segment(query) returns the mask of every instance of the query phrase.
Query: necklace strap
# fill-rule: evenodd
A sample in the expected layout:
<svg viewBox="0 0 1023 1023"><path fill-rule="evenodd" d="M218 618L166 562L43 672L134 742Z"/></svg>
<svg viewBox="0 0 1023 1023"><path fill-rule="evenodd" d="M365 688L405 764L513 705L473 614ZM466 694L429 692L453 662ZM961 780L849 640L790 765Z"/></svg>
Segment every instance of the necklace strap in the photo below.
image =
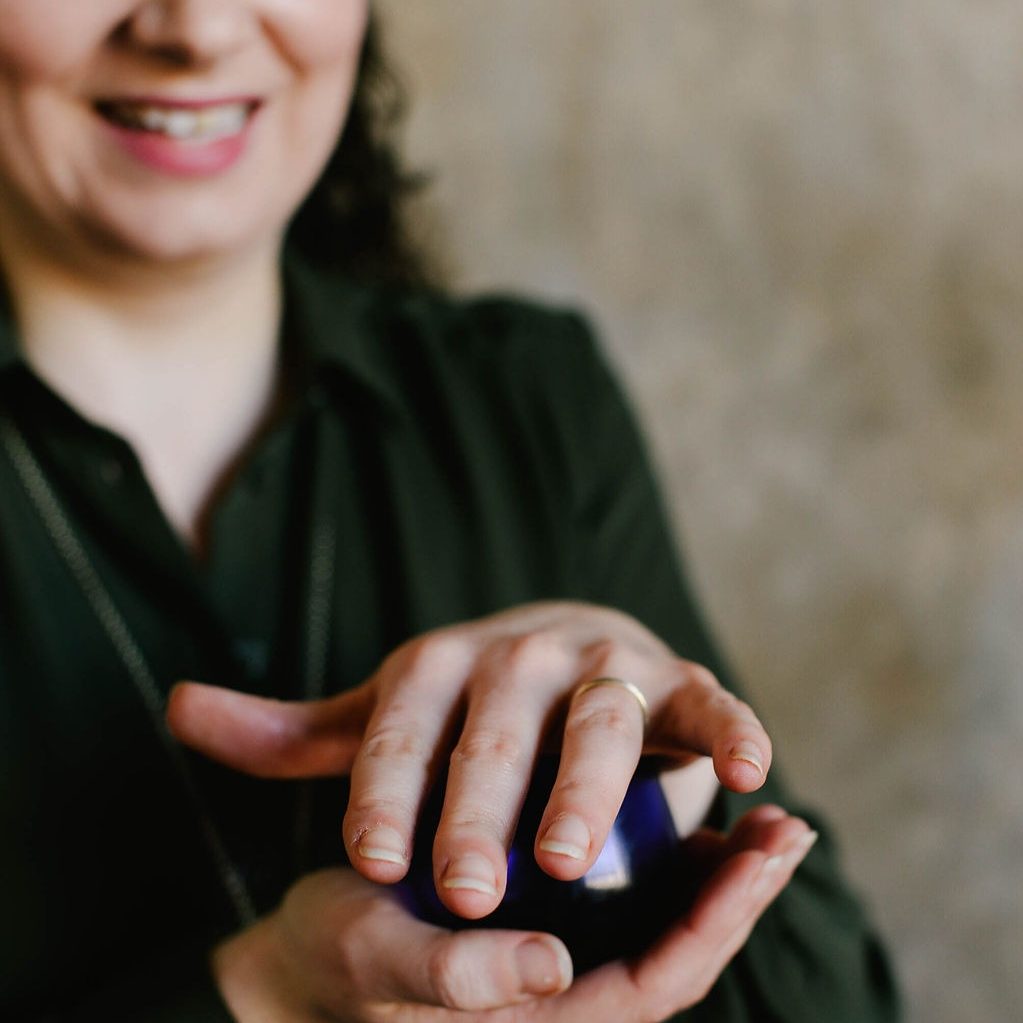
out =
<svg viewBox="0 0 1023 1023"><path fill-rule="evenodd" d="M257 919L255 903L243 875L231 857L191 771L183 750L170 733L165 722L165 700L145 655L86 552L60 502L18 426L8 415L0 416L0 440L25 491L53 543L126 670L158 736L171 761L193 807L204 840L223 887L241 925L247 926ZM307 661L307 685L314 676L320 689L328 651L330 593L333 576L334 536L327 526L315 535L309 620L310 655Z"/></svg>

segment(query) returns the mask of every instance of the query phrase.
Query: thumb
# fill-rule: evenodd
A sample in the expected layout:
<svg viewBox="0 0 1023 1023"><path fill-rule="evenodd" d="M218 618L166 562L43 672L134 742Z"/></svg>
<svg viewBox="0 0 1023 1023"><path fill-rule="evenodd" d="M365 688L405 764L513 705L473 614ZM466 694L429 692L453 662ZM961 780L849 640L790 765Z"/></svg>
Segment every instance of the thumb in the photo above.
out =
<svg viewBox="0 0 1023 1023"><path fill-rule="evenodd" d="M295 981L327 1010L331 1019L443 1020L480 1020L486 1012L559 994L572 984L572 961L563 943L552 935L533 932L475 928L453 932L413 918L394 893L357 875L349 868L332 868L304 876L289 890L277 912L272 916L297 967ZM548 1018L535 1006L515 1017L501 1013L499 1018L535 1021ZM328 980L324 987L314 982L311 970Z"/></svg>
<svg viewBox="0 0 1023 1023"><path fill-rule="evenodd" d="M179 682L172 690L167 704L166 721L173 736L199 752L234 769L257 776L272 778L299 778L346 774L350 769L374 703L374 695L367 684L325 700L306 702L287 702L268 699L196 682Z"/></svg>

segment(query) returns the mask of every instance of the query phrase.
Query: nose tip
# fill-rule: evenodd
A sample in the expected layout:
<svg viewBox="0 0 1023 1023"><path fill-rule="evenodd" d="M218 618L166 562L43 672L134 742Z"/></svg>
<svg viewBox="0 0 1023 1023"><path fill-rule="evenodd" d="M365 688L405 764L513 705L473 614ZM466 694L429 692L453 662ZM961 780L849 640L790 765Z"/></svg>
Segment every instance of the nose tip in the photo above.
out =
<svg viewBox="0 0 1023 1023"><path fill-rule="evenodd" d="M177 63L205 63L228 54L240 46L251 31L252 14L247 0L146 0L137 5L122 27L122 35L136 45Z"/></svg>

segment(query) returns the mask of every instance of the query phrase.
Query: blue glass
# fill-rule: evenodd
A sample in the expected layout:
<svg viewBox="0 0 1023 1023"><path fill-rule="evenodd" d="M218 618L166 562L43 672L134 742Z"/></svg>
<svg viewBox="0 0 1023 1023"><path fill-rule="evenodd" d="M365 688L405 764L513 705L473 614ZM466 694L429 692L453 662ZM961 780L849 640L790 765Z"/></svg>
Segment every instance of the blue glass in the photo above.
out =
<svg viewBox="0 0 1023 1023"><path fill-rule="evenodd" d="M408 908L419 918L453 929L477 927L541 930L560 936L570 950L577 974L613 959L635 955L651 944L665 926L682 915L691 902L695 881L681 854L671 814L656 772L641 762L608 838L592 868L580 880L565 882L550 877L536 864L533 849L537 829L556 777L559 758L545 755L538 761L509 855L506 895L498 908L483 920L469 921L450 913L437 897L432 874L432 843L443 800L443 779L437 784L423 807L409 874L399 888Z"/></svg>

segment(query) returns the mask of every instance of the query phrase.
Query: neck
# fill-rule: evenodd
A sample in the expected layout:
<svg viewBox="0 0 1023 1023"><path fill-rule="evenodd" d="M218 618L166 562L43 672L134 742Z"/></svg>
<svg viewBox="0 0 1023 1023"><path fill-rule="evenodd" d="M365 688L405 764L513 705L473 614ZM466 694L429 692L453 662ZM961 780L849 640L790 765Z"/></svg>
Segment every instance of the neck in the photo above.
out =
<svg viewBox="0 0 1023 1023"><path fill-rule="evenodd" d="M134 447L155 494L171 524L192 547L201 549L204 516L212 496L270 411L278 384L278 340L282 298L276 247L267 247L231 261L158 271L109 268L103 275L70 274L57 267L15 261L19 271L7 273L24 352L35 372L85 417L122 435Z"/></svg>

